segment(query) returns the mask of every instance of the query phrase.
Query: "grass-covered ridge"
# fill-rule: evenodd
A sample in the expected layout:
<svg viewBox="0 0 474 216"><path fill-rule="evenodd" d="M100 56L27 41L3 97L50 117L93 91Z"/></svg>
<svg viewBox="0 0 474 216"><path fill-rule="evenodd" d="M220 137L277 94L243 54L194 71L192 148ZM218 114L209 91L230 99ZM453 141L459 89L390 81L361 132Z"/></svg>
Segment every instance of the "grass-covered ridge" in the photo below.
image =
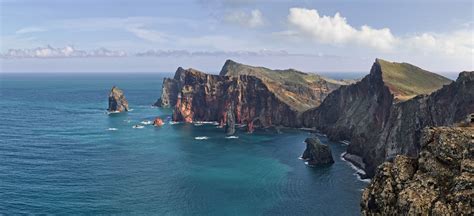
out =
<svg viewBox="0 0 474 216"><path fill-rule="evenodd" d="M223 76L231 76L248 75L257 77L264 81L267 86L278 98L298 111L302 112L302 111L319 106L323 99L332 91L343 85L348 84L347 82L338 81L330 79L314 74L301 72L293 69L279 70L274 70L263 67L258 67L241 64L227 59L220 73Z"/></svg>
<svg viewBox="0 0 474 216"><path fill-rule="evenodd" d="M386 61L378 58L375 63L379 64L382 71L382 77L384 81L397 100L404 101L421 94L429 94L439 89L444 85L451 83L452 80L437 74L422 69L416 66L406 63L398 63Z"/></svg>

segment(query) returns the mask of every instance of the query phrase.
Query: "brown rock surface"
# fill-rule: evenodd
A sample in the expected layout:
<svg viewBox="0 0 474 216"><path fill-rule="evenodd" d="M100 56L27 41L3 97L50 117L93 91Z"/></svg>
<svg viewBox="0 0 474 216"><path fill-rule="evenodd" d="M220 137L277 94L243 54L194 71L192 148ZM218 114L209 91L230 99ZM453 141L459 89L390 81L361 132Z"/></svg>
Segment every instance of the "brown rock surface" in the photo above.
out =
<svg viewBox="0 0 474 216"><path fill-rule="evenodd" d="M396 156L393 162L384 162L377 170L376 174L371 183L363 192L361 203L362 215L472 215L474 208L474 171L468 167L474 167L474 128L470 127L441 127L437 128L427 128L423 131L421 141L421 151L418 158L412 158L405 156Z"/></svg>
<svg viewBox="0 0 474 216"><path fill-rule="evenodd" d="M108 105L109 105L107 110L110 112L122 112L127 111L129 110L128 106L128 102L125 97L122 90L115 86L114 85L109 94L108 101Z"/></svg>

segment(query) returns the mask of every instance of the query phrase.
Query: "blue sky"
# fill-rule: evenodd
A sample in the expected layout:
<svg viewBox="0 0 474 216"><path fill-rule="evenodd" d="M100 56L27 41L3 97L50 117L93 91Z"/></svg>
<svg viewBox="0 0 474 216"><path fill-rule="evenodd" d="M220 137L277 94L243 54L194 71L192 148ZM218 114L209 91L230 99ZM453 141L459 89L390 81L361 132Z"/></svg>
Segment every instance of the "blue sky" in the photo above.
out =
<svg viewBox="0 0 474 216"><path fill-rule="evenodd" d="M173 1L119 0L110 1L88 0L1 0L0 71L8 72L172 72L179 66L191 67L211 72L219 71L225 59L231 58L245 63L276 68L293 68L313 72L350 71L368 71L374 59L378 57L393 61L408 62L432 71L452 71L473 70L474 52L473 18L474 6L472 1L399 1L315 1L221 0L177 0Z"/></svg>

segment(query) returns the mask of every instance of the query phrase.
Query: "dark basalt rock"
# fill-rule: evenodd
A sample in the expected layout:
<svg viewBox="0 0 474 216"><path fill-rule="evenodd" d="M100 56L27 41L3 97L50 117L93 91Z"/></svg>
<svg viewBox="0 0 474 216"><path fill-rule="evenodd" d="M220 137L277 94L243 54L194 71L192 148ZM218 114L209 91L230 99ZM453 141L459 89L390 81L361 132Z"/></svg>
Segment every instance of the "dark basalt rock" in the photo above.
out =
<svg viewBox="0 0 474 216"><path fill-rule="evenodd" d="M109 105L107 110L110 112L122 112L127 111L129 110L128 103L128 102L125 97L122 90L121 90L115 86L114 85L109 94L108 101L108 103Z"/></svg>
<svg viewBox="0 0 474 216"><path fill-rule="evenodd" d="M302 156L302 159L306 160L308 164L308 165L313 166L326 164L330 164L334 163L331 150L327 145L321 143L319 139L315 138L308 138L305 140L306 146L306 148Z"/></svg>
<svg viewBox="0 0 474 216"><path fill-rule="evenodd" d="M234 107L232 104L227 111L226 114L226 122L225 131L228 136L235 134L235 120L234 111Z"/></svg>
<svg viewBox="0 0 474 216"><path fill-rule="evenodd" d="M418 159L400 155L396 156L393 162L386 162L379 166L375 175L370 184L363 192L361 203L362 215L472 215L474 211L474 189L474 127L440 127L438 128L427 128L422 132L421 149Z"/></svg>
<svg viewBox="0 0 474 216"><path fill-rule="evenodd" d="M425 71L419 73L419 79L431 79L441 88L429 95L419 95L406 100L402 101L407 95L400 94L394 87L393 81L386 78L383 64L377 59L372 68L370 74L357 83L347 86L343 86L330 94L319 107L302 113L303 126L315 128L328 135L331 140L349 140L348 153L362 157L363 161L366 166L365 170L368 176L373 176L377 166L399 154L416 157L419 151L421 131L424 127L450 125L466 118L467 114L474 113L474 72L462 72L457 80L447 85L441 86L445 81L439 78L439 75L431 75ZM390 75L395 75L396 71L392 68ZM425 92L425 89L418 92Z"/></svg>

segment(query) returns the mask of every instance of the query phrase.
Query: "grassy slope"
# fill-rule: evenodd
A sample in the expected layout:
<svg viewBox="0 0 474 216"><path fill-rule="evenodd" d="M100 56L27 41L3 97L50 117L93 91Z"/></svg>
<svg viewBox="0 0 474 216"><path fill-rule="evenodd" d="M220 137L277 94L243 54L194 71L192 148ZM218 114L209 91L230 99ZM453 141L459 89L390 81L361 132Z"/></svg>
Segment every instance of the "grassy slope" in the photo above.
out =
<svg viewBox="0 0 474 216"><path fill-rule="evenodd" d="M324 92L336 89L341 85L348 84L344 82L328 79L315 74L308 74L293 69L281 70L272 70L267 68L250 66L234 62L230 60L227 60L221 71L220 75L232 76L245 75L250 75L255 76L261 79L266 83L268 87L279 99L301 112L314 107L319 106L320 102L316 100L306 97L302 94L298 93L300 87L319 90Z"/></svg>
<svg viewBox="0 0 474 216"><path fill-rule="evenodd" d="M385 61L386 60L377 59L376 61L379 63L382 69L382 76L384 81L391 91L399 101L404 101L421 94L429 94L439 89L444 85L448 84L452 82L452 80L431 72L422 69L413 65L406 63L396 63Z"/></svg>

